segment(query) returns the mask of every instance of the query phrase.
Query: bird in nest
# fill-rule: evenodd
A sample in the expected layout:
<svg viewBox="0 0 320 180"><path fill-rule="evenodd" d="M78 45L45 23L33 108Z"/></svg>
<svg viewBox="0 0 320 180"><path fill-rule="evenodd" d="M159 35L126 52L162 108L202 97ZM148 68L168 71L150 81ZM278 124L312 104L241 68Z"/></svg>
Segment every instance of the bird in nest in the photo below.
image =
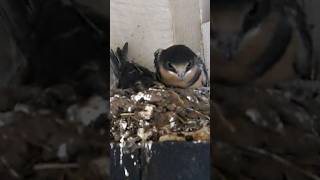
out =
<svg viewBox="0 0 320 180"><path fill-rule="evenodd" d="M124 89L131 88L135 90L140 90L148 88L160 83L161 83L169 87L182 88L198 88L206 86L209 84L207 71L204 63L191 49L184 45L175 45L171 46L166 49L158 49L154 54L155 57L154 62L156 72L151 71L145 67L134 62L128 60L128 43L126 43L121 50L118 46L116 52L110 49L110 84L111 88L117 88Z"/></svg>

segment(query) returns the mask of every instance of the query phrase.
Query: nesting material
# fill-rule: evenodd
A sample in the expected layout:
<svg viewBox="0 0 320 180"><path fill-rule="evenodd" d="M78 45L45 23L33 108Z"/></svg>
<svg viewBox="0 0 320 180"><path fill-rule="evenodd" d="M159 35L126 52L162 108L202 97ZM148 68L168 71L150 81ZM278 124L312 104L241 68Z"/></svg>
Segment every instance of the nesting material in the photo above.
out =
<svg viewBox="0 0 320 180"><path fill-rule="evenodd" d="M194 89L181 89L167 88L160 85L156 86L140 92L135 92L132 90L115 90L111 92L110 104L111 108L110 114L111 122L111 132L114 142L118 142L133 145L138 145L148 141L158 142L167 141L210 141L210 88Z"/></svg>

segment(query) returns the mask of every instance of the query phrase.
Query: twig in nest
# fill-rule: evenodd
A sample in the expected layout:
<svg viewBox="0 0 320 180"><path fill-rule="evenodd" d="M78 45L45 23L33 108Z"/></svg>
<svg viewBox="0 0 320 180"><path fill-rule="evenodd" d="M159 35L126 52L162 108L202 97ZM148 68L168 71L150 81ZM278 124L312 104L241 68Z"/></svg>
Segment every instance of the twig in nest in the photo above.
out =
<svg viewBox="0 0 320 180"><path fill-rule="evenodd" d="M177 99L181 105L184 105L185 104L183 100L181 99L179 94L173 91L170 92L177 98Z"/></svg>
<svg viewBox="0 0 320 180"><path fill-rule="evenodd" d="M135 113L121 113L120 116L131 116L135 115Z"/></svg>
<svg viewBox="0 0 320 180"><path fill-rule="evenodd" d="M75 163L42 163L34 165L33 169L37 171L41 170L56 169L70 169L79 168L79 164Z"/></svg>
<svg viewBox="0 0 320 180"><path fill-rule="evenodd" d="M210 117L209 116L202 113L194 109L190 108L187 109L191 111L192 111L201 116L207 118L205 119L210 119Z"/></svg>
<svg viewBox="0 0 320 180"><path fill-rule="evenodd" d="M188 122L182 118L184 117L181 117L181 115L177 114L177 116L176 116L180 122L183 122L181 123L186 124Z"/></svg>

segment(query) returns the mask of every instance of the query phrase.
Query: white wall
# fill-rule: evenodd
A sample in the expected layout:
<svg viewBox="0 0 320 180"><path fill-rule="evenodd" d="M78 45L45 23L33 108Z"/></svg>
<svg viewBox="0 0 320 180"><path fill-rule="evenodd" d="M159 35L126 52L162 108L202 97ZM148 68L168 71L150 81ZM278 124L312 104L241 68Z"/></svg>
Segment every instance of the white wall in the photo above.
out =
<svg viewBox="0 0 320 180"><path fill-rule="evenodd" d="M137 62L144 65L149 68L153 68L153 54L157 49L169 46L173 44L173 40L172 19L169 7L169 0L159 0L155 1L145 0L110 0L110 47L114 48L118 46L122 46L127 41L129 44L129 55Z"/></svg>
<svg viewBox="0 0 320 180"><path fill-rule="evenodd" d="M201 22L204 23L210 21L210 0L200 0L200 4L201 18Z"/></svg>
<svg viewBox="0 0 320 180"><path fill-rule="evenodd" d="M209 78L210 76L210 0L200 0L200 4L201 20L202 26L201 24L203 44L204 60L208 70Z"/></svg>
<svg viewBox="0 0 320 180"><path fill-rule="evenodd" d="M201 27L202 21L207 21L210 14L207 14L208 17L203 17L202 13L210 13L204 3L200 4L200 1L196 0L110 0L110 47L114 48L118 46L122 46L126 41L129 43L129 55L137 62L151 69L154 69L153 61L154 59L153 53L159 48L166 48L174 44L184 44L191 48L196 53L204 57L211 57L207 55L204 55L203 34L204 32L208 32ZM204 2L211 2L208 0L201 0ZM208 43L210 36L206 36ZM207 10L199 10L202 8Z"/></svg>

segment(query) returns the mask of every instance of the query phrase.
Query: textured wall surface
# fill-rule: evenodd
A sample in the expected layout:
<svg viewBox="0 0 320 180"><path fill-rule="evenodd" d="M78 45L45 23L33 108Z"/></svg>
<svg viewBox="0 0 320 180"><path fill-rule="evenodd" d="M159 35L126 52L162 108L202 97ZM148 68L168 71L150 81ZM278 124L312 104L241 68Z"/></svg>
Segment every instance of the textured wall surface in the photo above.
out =
<svg viewBox="0 0 320 180"><path fill-rule="evenodd" d="M200 4L201 18L201 22L204 23L210 21L210 0L200 0Z"/></svg>
<svg viewBox="0 0 320 180"><path fill-rule="evenodd" d="M129 55L137 62L144 65L149 68L153 69L153 53L159 48L164 48L173 44L173 40L172 19L169 7L169 0L160 0L156 1L142 0L135 0L131 1L125 0L110 0L110 47L114 48L118 46L122 46L127 40L129 44Z"/></svg>
<svg viewBox="0 0 320 180"><path fill-rule="evenodd" d="M192 49L198 54L202 56L203 56L202 46L201 25L201 18L200 5L198 0L171 0L170 3L170 11L172 15L173 23L173 32L174 36L173 36L175 44L184 44L188 46Z"/></svg>
<svg viewBox="0 0 320 180"><path fill-rule="evenodd" d="M208 70L208 74L210 75L210 20L209 22L203 23L201 27L202 29L203 43L204 59L206 66Z"/></svg>

